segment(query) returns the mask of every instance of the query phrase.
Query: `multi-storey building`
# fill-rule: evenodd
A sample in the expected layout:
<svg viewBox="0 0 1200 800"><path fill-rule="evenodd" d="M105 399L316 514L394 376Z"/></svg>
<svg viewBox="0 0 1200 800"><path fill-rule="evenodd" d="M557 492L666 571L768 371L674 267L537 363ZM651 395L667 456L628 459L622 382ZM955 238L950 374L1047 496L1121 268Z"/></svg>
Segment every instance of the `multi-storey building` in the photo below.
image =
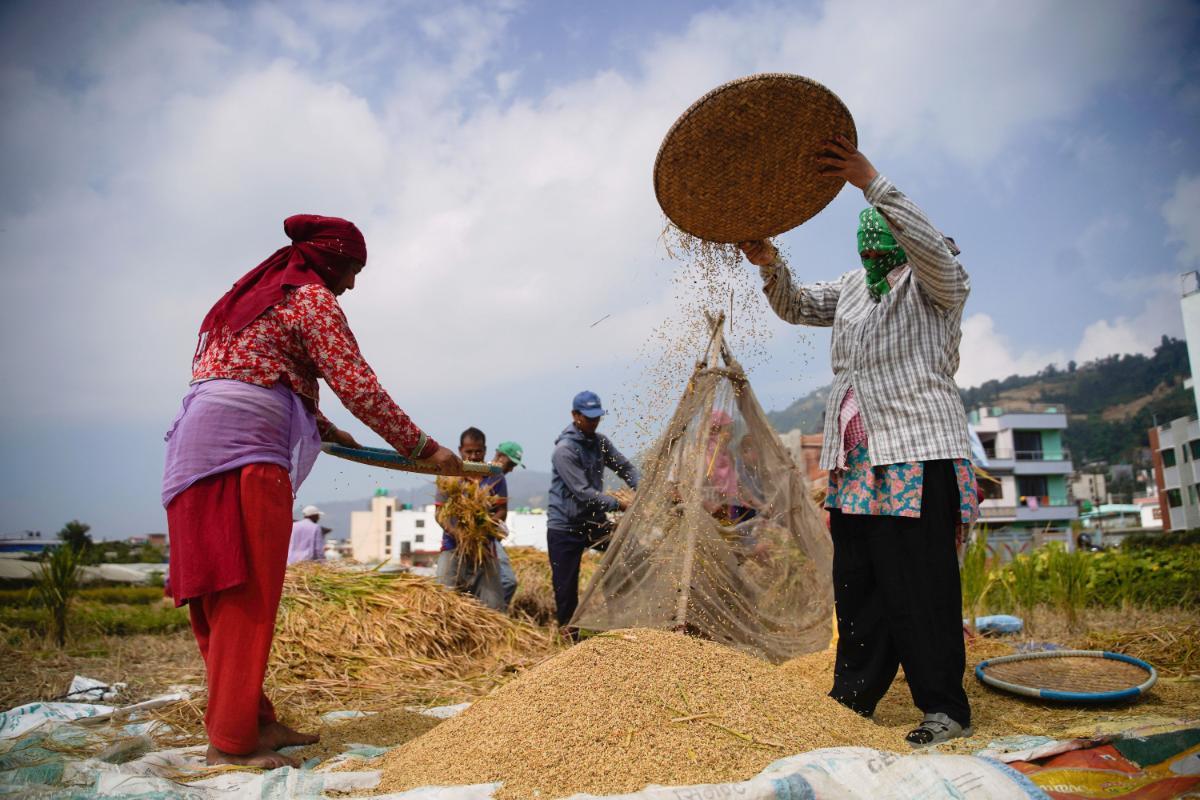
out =
<svg viewBox="0 0 1200 800"><path fill-rule="evenodd" d="M1162 519L1166 530L1186 530L1200 527L1200 426L1196 416L1187 416L1149 430L1154 468Z"/></svg>
<svg viewBox="0 0 1200 800"><path fill-rule="evenodd" d="M1071 496L1087 510L1089 506L1094 508L1109 502L1109 496L1106 475L1101 472L1082 472L1076 474L1071 481L1069 487Z"/></svg>
<svg viewBox="0 0 1200 800"><path fill-rule="evenodd" d="M390 563L423 567L434 566L441 548L442 531L435 518L434 505L415 507L410 504L398 504L394 498L380 492L371 499L369 510L351 512L350 557L362 563ZM546 515L535 511L510 509L506 523L509 533L504 543L509 546L530 546L546 550Z"/></svg>
<svg viewBox="0 0 1200 800"><path fill-rule="evenodd" d="M1200 424L1195 413L1149 429L1149 436L1156 488L1164 530L1175 531L1200 528L1200 466L1196 463L1200 456ZM1191 272L1182 276L1181 309L1192 377L1184 384L1193 390L1193 399L1200 412L1200 387L1196 383L1196 365L1200 355L1200 273Z"/></svg>
<svg viewBox="0 0 1200 800"><path fill-rule="evenodd" d="M440 551L441 531L435 520L433 506L415 508L408 504L401 504L385 494L378 493L371 499L369 510L351 512L351 531L350 540L352 557L357 561L365 563L391 562L413 566L433 566Z"/></svg>
<svg viewBox="0 0 1200 800"><path fill-rule="evenodd" d="M1074 468L1063 442L1063 433L1067 427L1067 415L1061 407L1022 403L1019 407L984 407L970 412L970 421L981 442L987 461L987 472L1000 482L981 481L985 495L980 507L981 522L1000 530L1069 532L1071 523L1078 518L1078 510L1070 496L1067 485Z"/></svg>

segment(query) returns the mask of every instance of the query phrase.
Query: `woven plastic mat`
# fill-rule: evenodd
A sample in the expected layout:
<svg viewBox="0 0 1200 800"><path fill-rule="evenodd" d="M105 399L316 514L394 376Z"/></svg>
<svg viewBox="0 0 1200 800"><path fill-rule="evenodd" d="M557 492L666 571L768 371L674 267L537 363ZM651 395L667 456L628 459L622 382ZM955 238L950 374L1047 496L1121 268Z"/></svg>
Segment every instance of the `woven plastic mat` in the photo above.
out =
<svg viewBox="0 0 1200 800"><path fill-rule="evenodd" d="M841 100L825 86L802 76L778 73L761 73L731 81L706 94L685 111L666 134L654 166L655 195L670 221L688 234L714 242L729 243L767 238L794 228L818 213L837 195L846 181L819 174L817 159L824 143L840 133L857 145L857 133L851 114Z"/></svg>

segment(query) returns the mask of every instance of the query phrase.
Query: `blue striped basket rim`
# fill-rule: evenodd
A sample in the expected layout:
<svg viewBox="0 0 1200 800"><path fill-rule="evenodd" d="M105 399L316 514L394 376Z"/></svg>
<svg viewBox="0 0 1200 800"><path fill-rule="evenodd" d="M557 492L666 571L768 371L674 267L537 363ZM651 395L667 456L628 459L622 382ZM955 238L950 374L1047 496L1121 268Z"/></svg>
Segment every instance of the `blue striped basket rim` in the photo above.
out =
<svg viewBox="0 0 1200 800"><path fill-rule="evenodd" d="M1125 654L1096 650L1052 650L1029 653L1023 653L987 659L976 665L975 677L986 685L1023 696L1054 701L1098 703L1117 702L1135 698L1149 690L1157 682L1158 674L1155 668L1147 662ZM985 668L991 665L1010 662L1065 657L1087 657L1108 659L1127 663L1140 668L1148 673L1147 679L1137 686L1126 689L1106 692L1070 692L1037 688L1009 682L986 674Z"/></svg>

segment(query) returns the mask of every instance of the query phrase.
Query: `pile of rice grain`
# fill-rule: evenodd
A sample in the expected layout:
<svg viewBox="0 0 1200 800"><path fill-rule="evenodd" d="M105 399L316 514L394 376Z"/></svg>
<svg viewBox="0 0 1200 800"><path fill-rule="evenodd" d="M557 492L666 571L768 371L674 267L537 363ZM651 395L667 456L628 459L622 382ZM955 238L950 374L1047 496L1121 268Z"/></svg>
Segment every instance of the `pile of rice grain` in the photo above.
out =
<svg viewBox="0 0 1200 800"><path fill-rule="evenodd" d="M599 635L537 666L476 703L464 713L382 757L372 765L384 771L380 791L399 791L420 786L504 782L497 798L557 798L581 791L602 794L636 791L651 782L672 785L746 780L781 756L829 746L852 745L907 751L901 728L886 729L856 715L825 696L828 687L817 688L755 658L712 643L674 633L639 629Z"/></svg>

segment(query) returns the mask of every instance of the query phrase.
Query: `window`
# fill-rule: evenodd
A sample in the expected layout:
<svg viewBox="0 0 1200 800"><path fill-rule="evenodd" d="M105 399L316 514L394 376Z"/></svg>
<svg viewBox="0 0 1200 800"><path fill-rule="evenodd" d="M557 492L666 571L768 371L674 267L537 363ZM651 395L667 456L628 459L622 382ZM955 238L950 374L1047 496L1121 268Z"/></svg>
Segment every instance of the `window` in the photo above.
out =
<svg viewBox="0 0 1200 800"><path fill-rule="evenodd" d="M1048 495L1047 481L1045 476L1017 476L1017 489L1018 495L1029 497L1033 497L1042 498Z"/></svg>
<svg viewBox="0 0 1200 800"><path fill-rule="evenodd" d="M414 538L416 543L423 543L424 541L424 535L422 534L416 534Z"/></svg>
<svg viewBox="0 0 1200 800"><path fill-rule="evenodd" d="M392 538L390 534L385 536L385 547L390 549L392 542Z"/></svg>
<svg viewBox="0 0 1200 800"><path fill-rule="evenodd" d="M416 519L415 522L415 527L420 529L425 527L425 519Z"/></svg>
<svg viewBox="0 0 1200 800"><path fill-rule="evenodd" d="M1179 489L1169 489L1167 492L1168 503L1170 507L1175 508L1182 506L1182 497Z"/></svg>
<svg viewBox="0 0 1200 800"><path fill-rule="evenodd" d="M392 515L392 506L393 505L389 504L385 506L385 516L389 519Z"/></svg>
<svg viewBox="0 0 1200 800"><path fill-rule="evenodd" d="M385 521L385 531L387 532L391 532L392 528L392 521L389 519Z"/></svg>
<svg viewBox="0 0 1200 800"><path fill-rule="evenodd" d="M980 479L978 483L979 488L982 490L984 499L998 500L1003 498L1002 483L984 479Z"/></svg>
<svg viewBox="0 0 1200 800"><path fill-rule="evenodd" d="M1164 467L1172 467L1176 466L1176 455L1173 447L1161 451L1161 456L1163 461Z"/></svg>
<svg viewBox="0 0 1200 800"><path fill-rule="evenodd" d="M1018 430L1013 432L1015 455L1018 460L1041 460L1043 456L1043 450L1042 435L1040 431L1022 431Z"/></svg>
<svg viewBox="0 0 1200 800"><path fill-rule="evenodd" d="M1190 485L1187 487L1188 491L1188 505L1196 505L1197 501L1196 487L1194 485Z"/></svg>
<svg viewBox="0 0 1200 800"><path fill-rule="evenodd" d="M1200 459L1200 440L1194 440L1189 443L1189 448L1191 452L1191 456L1193 460Z"/></svg>

